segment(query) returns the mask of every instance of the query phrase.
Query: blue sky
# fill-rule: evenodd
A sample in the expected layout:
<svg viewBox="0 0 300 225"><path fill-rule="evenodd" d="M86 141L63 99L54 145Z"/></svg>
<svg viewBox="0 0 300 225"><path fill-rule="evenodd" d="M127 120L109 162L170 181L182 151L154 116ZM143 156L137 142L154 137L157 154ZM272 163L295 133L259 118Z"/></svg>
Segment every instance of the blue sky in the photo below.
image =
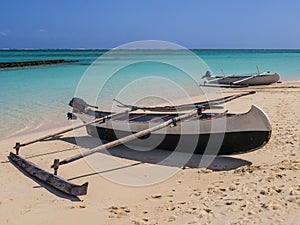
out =
<svg viewBox="0 0 300 225"><path fill-rule="evenodd" d="M192 0L185 1L181 0L80 0L73 1L68 0L2 0L0 11L0 48L112 48L128 42L143 40L160 40L174 42L188 48L295 48L300 49L300 1L296 0Z"/></svg>

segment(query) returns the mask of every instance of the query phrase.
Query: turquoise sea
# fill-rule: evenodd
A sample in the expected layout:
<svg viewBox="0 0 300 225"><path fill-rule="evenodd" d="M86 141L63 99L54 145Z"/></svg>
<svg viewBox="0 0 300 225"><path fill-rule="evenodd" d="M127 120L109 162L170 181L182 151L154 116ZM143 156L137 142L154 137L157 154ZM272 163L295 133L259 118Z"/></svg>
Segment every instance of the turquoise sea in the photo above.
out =
<svg viewBox="0 0 300 225"><path fill-rule="evenodd" d="M190 91L196 93L194 83L200 83L205 69L209 68L215 74L221 74L221 68L227 74L256 72L256 65L262 71L279 72L282 81L300 80L300 50L192 50L193 53L200 57L207 64L199 70L191 65L191 70L196 74L193 81L182 71L164 64L152 62L158 59L162 60L169 59L176 63L190 64L190 58L186 56L184 51L152 50L124 50L113 54L91 65L96 59L107 52L107 50L0 50L0 62L7 62L57 59L76 60L76 62L54 65L20 68L0 69L0 139L49 126L60 126L66 120L65 116L69 109L67 105L70 99L77 94L76 90L83 75L90 76L106 77L108 73L114 73L101 91L101 98L96 101L105 108L106 104L128 84L138 80L138 85L129 88L124 95L140 95L148 88L158 87L154 91L163 93L163 91L170 92L161 88L159 79L141 80L147 76L158 76L179 83ZM114 72L113 68L134 62L142 59L148 61L141 64L133 63L135 66L122 67ZM84 97L89 99L89 95L77 97ZM85 72L91 70L91 75ZM99 68L95 73L95 68Z"/></svg>

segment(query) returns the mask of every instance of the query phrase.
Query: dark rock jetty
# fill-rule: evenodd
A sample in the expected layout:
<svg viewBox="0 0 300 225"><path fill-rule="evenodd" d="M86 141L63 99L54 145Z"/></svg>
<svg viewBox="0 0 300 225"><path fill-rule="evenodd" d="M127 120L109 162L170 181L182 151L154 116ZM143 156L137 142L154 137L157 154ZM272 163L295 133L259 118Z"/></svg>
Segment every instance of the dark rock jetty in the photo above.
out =
<svg viewBox="0 0 300 225"><path fill-rule="evenodd" d="M0 68L10 68L19 67L36 66L44 65L59 64L73 62L78 62L76 61L69 61L62 59L58 59L60 60L47 60L31 61L13 62L0 62Z"/></svg>

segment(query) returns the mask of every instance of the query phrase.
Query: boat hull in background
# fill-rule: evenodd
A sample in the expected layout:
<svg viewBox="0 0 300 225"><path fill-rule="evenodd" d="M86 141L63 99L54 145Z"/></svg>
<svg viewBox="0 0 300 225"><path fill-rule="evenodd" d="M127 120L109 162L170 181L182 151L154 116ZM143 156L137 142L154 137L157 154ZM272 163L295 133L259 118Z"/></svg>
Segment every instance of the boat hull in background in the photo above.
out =
<svg viewBox="0 0 300 225"><path fill-rule="evenodd" d="M251 85L249 86L258 85L267 85L275 83L279 81L280 77L281 76L277 73L273 73L275 74L262 74L258 76L256 76L247 80L236 83L239 85ZM223 77L215 76L206 77L207 81L208 79L208 83L217 84L233 84L238 81L252 76L230 76L222 78Z"/></svg>

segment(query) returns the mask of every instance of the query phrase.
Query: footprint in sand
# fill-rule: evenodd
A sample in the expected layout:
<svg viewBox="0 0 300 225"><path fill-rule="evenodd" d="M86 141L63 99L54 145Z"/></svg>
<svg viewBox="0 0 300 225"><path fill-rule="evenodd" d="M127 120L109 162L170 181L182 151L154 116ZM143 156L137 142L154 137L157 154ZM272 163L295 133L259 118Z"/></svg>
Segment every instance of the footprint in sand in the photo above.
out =
<svg viewBox="0 0 300 225"><path fill-rule="evenodd" d="M120 207L116 206L112 206L108 208L108 209L111 214L110 213L109 218L121 218L123 216L127 216L131 211L128 206L122 206Z"/></svg>
<svg viewBox="0 0 300 225"><path fill-rule="evenodd" d="M178 218L174 215L173 215L169 217L164 221L171 222L172 222L176 220Z"/></svg>

